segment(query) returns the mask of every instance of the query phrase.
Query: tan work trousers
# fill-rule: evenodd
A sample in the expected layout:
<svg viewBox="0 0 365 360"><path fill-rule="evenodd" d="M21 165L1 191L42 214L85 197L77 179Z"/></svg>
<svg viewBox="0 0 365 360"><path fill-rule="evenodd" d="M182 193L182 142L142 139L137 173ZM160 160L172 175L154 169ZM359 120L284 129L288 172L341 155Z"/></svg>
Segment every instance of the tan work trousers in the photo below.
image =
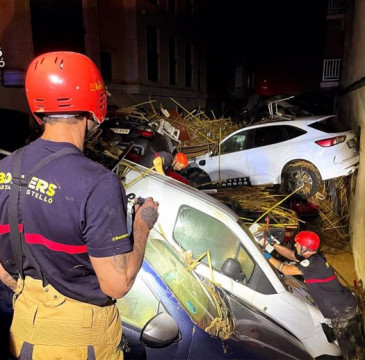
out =
<svg viewBox="0 0 365 360"><path fill-rule="evenodd" d="M13 299L14 315L10 331L10 352L16 358L33 360L123 360L123 352L117 348L121 341L122 329L118 309L113 305L102 307L80 302L69 298L62 295L50 285L43 287L41 281L26 276L25 281L20 279Z"/></svg>

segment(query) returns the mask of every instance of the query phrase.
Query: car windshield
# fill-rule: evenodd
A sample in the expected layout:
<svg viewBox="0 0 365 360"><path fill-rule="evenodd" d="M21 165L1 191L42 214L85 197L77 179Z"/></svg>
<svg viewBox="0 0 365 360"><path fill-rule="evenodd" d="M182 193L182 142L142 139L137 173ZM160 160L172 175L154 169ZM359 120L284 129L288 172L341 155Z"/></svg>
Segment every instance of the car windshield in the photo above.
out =
<svg viewBox="0 0 365 360"><path fill-rule="evenodd" d="M351 130L350 129L348 125L344 123L339 121L337 117L334 116L329 118L313 123L309 125L308 126L321 131L329 133L338 133L343 132Z"/></svg>
<svg viewBox="0 0 365 360"><path fill-rule="evenodd" d="M209 258L213 268L220 271L226 259L231 258L238 260L247 281L249 281L253 273L255 267L255 263L241 243L240 238L223 222L219 221L203 212L186 205L180 207L173 235L176 242L186 251L191 251L194 258L199 259L203 263L209 266Z"/></svg>
<svg viewBox="0 0 365 360"><path fill-rule="evenodd" d="M168 243L163 240L154 239L150 237L147 243L145 257L147 261L160 277L162 278L191 318L200 328L214 336L217 336L223 339L228 339L232 331L229 311L226 304L217 290L212 284L204 285L194 272L189 271L187 264L183 262L174 249Z"/></svg>
<svg viewBox="0 0 365 360"><path fill-rule="evenodd" d="M253 244L261 251L262 250L255 239L254 235L252 233L249 229L247 225L241 219L237 219L239 220L237 221L240 226L246 233L250 238L251 239Z"/></svg>

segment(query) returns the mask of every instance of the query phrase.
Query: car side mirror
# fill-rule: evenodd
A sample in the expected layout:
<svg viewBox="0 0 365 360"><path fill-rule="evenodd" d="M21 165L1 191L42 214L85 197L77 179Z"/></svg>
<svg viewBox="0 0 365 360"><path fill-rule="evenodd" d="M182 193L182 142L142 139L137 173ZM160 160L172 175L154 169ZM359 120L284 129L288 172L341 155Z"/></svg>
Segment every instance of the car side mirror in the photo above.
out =
<svg viewBox="0 0 365 360"><path fill-rule="evenodd" d="M168 314L164 312L161 312L149 320L145 325L142 330L140 339L146 346L155 347L164 347L170 345L174 340L178 338L179 334L179 329L174 319Z"/></svg>
<svg viewBox="0 0 365 360"><path fill-rule="evenodd" d="M222 272L229 277L235 280L236 281L241 282L245 279L245 275L242 271L241 265L237 259L231 258L227 258L224 262L221 268Z"/></svg>

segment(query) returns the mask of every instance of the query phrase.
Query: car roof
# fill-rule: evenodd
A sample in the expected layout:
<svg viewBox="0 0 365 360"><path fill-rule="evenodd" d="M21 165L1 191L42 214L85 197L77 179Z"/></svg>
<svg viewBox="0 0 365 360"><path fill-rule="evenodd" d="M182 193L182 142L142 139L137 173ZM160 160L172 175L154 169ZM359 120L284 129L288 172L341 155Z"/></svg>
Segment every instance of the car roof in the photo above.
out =
<svg viewBox="0 0 365 360"><path fill-rule="evenodd" d="M186 184L180 181L176 180L171 177L163 175L153 171L147 175L152 178L156 181L166 184L166 191L173 193L176 191L180 191L189 197L193 197L198 200L206 202L212 206L220 208L221 210L236 221L239 221L239 216L229 207L219 200L208 194L203 191ZM149 169L144 166L140 164L135 163L127 159L123 159L121 166L126 165L131 169L135 170L141 174L143 174ZM146 175L141 176L145 177Z"/></svg>
<svg viewBox="0 0 365 360"><path fill-rule="evenodd" d="M326 119L333 117L335 117L335 115L331 114L333 115L321 115L302 117L298 117L292 120L287 119L287 120L281 119L283 118L273 119L267 119L267 121L244 127L234 132L238 132L244 129L252 129L261 127L265 127L273 125L305 125L317 122Z"/></svg>

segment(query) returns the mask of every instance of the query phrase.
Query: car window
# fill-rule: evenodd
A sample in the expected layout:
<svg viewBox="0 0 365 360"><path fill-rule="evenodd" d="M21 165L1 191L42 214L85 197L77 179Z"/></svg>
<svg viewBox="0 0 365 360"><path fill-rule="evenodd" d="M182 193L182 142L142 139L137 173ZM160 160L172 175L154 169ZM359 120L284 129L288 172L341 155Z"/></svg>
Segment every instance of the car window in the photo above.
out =
<svg viewBox="0 0 365 360"><path fill-rule="evenodd" d="M209 250L209 252L213 268L220 271L224 261L228 258L236 258L240 263L248 282L252 274L255 266L254 262L245 250L236 235L223 223L206 214L185 205L180 207L173 234L175 241L186 251L191 250L194 257L198 257ZM208 265L208 259L206 255L201 261Z"/></svg>
<svg viewBox="0 0 365 360"><path fill-rule="evenodd" d="M241 132L232 136L221 144L221 148L220 150L221 154L225 154L240 151L245 150L247 139L247 132Z"/></svg>
<svg viewBox="0 0 365 360"><path fill-rule="evenodd" d="M177 253L166 241L157 239L149 238L147 243L145 256L147 261L164 281L171 290L182 306L197 325L204 330L212 325L215 319L220 318L220 314L222 310L217 304L216 300L207 291L207 289L197 277L194 272L187 271L188 265L182 261Z"/></svg>
<svg viewBox="0 0 365 360"><path fill-rule="evenodd" d="M285 141L289 139L284 127L282 126L267 126L263 127L260 127L255 129L254 140L254 147L258 147L270 145L278 143Z"/></svg>
<svg viewBox="0 0 365 360"><path fill-rule="evenodd" d="M139 273L130 291L122 298L117 300L116 304L121 315L122 321L130 324L138 328L143 328L147 321L149 320L158 313L166 310L162 306L159 301L151 290L144 281Z"/></svg>
<svg viewBox="0 0 365 360"><path fill-rule="evenodd" d="M334 116L311 124L309 125L308 126L321 131L330 133L334 133L343 132L351 130L349 126L348 125L344 123L339 121L337 117Z"/></svg>
<svg viewBox="0 0 365 360"><path fill-rule="evenodd" d="M286 131L288 135L288 138L291 139L295 138L304 134L307 133L305 130L292 126L283 126L283 127Z"/></svg>

